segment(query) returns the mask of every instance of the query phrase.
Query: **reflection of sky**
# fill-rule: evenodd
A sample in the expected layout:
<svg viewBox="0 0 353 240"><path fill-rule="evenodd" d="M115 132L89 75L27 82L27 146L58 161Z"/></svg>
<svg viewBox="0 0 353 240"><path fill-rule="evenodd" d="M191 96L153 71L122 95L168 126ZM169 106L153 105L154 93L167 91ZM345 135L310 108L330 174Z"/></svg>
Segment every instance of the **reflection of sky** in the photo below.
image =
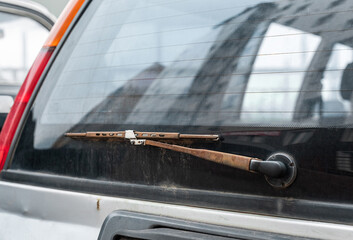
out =
<svg viewBox="0 0 353 240"><path fill-rule="evenodd" d="M190 43L199 43L208 40L201 37L209 34L213 27L227 19L235 16L244 10L244 6L250 6L248 1L243 0L234 2L233 0L209 1L202 0L186 1L177 0L164 4L166 2L134 1L119 1L119 12L128 9L136 8L124 19L125 25L120 29L118 34L110 44L108 52L114 52L117 54L109 54L104 57L105 64L111 66L127 66L119 74L120 80L123 72L125 79L130 79L138 72L150 67L151 63L158 62L165 66L169 65L181 54L187 49L190 49ZM251 6L264 1L259 0L251 2ZM114 10L114 3L110 7ZM123 7L124 3L130 7ZM129 51L137 48L141 50ZM134 65L132 70L130 65ZM115 86L119 88L119 83ZM110 21L109 17L105 20Z"/></svg>
<svg viewBox="0 0 353 240"><path fill-rule="evenodd" d="M323 87L322 96L324 103L324 110L332 112L342 111L341 113L335 113L335 115L344 115L344 112L350 112L351 106L350 101L345 101L341 96L339 91L341 82L340 79L342 79L343 72L347 65L353 61L353 49L345 45L341 44L335 44L333 51L327 66L327 69L324 74L324 78L322 80ZM329 71L332 69L342 69L339 71Z"/></svg>
<svg viewBox="0 0 353 240"><path fill-rule="evenodd" d="M139 53L121 59L128 62L128 59L140 59L144 62L160 62L166 66L170 64L170 61L174 60L184 51L189 48L191 43L202 40L201 36L207 35L211 31L212 27L238 14L243 11L245 6L252 6L264 1L260 0L252 1L250 5L248 0L239 0L235 2L234 0L207 1L203 0L196 0L192 1L171 1L175 4L167 4L151 8L147 12L145 7L154 4L148 1L139 1L136 7L138 10L132 12L126 22L131 23L123 27L118 37L154 32L164 32L159 34L146 36L140 36L133 42L129 39L119 40L119 45L122 45L124 49L129 49L129 45L133 47L140 46L155 48L155 53L141 56ZM174 46L169 48L165 51L158 46ZM174 16L168 18L167 22L164 16ZM147 22L144 19L154 19ZM135 23L133 22L143 21L143 23ZM195 14L190 14L190 12L195 12Z"/></svg>
<svg viewBox="0 0 353 240"><path fill-rule="evenodd" d="M242 116L243 121L257 121L266 119L291 120L295 106L305 73L303 70L307 69L316 50L320 42L320 37L312 34L302 34L302 31L274 23L272 23L268 29L265 36L280 36L264 38L258 54L258 56L254 64L252 74L249 80L242 110ZM248 113L248 112L262 111L266 113ZM291 74L278 74L278 72L288 72ZM269 74L255 74L258 73L265 73L269 71ZM281 113L274 113L270 111L278 111ZM284 115L283 112L290 112ZM294 54L286 54L288 53L296 53Z"/></svg>

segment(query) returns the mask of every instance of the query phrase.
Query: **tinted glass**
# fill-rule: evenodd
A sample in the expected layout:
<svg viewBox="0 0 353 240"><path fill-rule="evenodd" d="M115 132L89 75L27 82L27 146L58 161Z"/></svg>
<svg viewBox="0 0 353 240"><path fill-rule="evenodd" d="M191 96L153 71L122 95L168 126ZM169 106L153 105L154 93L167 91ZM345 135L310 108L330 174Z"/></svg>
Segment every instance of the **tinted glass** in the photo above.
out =
<svg viewBox="0 0 353 240"><path fill-rule="evenodd" d="M198 0L185 1L129 0L111 1L93 1L68 38L48 74L31 110L10 168L52 173L59 175L156 186L207 190L258 195L333 201L349 203L353 201L351 181L352 173L352 123L353 16L353 1L327 0L268 1ZM282 191L273 190L262 177L201 160L187 155L151 147L132 146L127 143L83 141L63 137L65 132L115 131L128 129L143 131L162 131L186 133L221 134L225 140L217 143L195 143L188 146L241 154L266 159L270 154L280 151L293 155L299 165L297 181L291 187Z"/></svg>
<svg viewBox="0 0 353 240"><path fill-rule="evenodd" d="M351 122L350 84L342 81L344 70L349 71L353 56L351 40L353 30L349 29L349 14L341 11L350 3L341 4L330 8L331 0L322 5L320 1L289 3L282 1L277 3L258 1L225 1L220 2L180 1L157 2L143 1L104 1L94 14L69 56L68 60L57 79L56 85L41 116L41 122L49 124L119 124L197 126L275 126L299 127L341 126Z"/></svg>

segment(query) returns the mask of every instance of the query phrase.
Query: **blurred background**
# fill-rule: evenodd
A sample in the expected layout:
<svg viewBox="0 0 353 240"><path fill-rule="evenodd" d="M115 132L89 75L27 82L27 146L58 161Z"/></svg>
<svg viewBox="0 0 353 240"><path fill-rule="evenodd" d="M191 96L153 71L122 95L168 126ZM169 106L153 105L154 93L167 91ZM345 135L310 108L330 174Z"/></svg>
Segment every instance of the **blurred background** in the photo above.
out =
<svg viewBox="0 0 353 240"><path fill-rule="evenodd" d="M69 0L58 0L52 1L54 0L34 0L34 1L39 3L44 6L53 14L57 17L58 17L65 6Z"/></svg>
<svg viewBox="0 0 353 240"><path fill-rule="evenodd" d="M69 0L15 0L5 0L0 2L0 51L1 55L0 60L0 131L3 122L13 103L16 95L20 87L26 76L29 69L48 35L49 31ZM15 6L21 6L20 10Z"/></svg>

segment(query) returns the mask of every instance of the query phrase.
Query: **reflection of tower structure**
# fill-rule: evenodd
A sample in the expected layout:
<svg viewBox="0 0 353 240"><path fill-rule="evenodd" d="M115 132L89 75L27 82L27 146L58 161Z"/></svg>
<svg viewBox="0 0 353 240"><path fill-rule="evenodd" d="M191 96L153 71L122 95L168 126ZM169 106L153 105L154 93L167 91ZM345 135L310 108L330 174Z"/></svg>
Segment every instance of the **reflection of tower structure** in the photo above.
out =
<svg viewBox="0 0 353 240"><path fill-rule="evenodd" d="M259 51L262 41L253 41L259 38L263 39L275 37L283 39L282 44L286 44L287 37L298 35L301 40L301 55L304 59L313 54L307 66L302 65L301 69L290 69L289 64L281 69L270 69L274 72L279 71L272 76L275 78L288 72L295 71L302 73L296 77L301 81L300 86L293 89L284 87L279 91L288 90L297 92L292 106L288 105L286 110L293 112L292 118L299 121L312 118L315 113L320 116L322 111L343 111L343 107L332 109L332 107L343 103L335 102L323 103L323 80L340 82L342 71L345 67L330 63L333 55L351 51L353 30L350 15L338 10L352 9L351 3L347 1L329 1L324 4L320 1L284 1L277 4L261 4L247 11L248 19L244 21L240 15L224 23L224 30L234 33L224 41L227 51L222 50L221 46L215 44L209 58L200 70L194 81L193 86L190 90L190 95L198 91L208 92L225 93L225 94L209 94L198 100L200 104L194 108L195 113L190 121L201 125L207 123L230 124L239 118L240 113L244 110L244 96L249 95L246 91L254 66L255 58L265 58L253 50ZM261 28L271 26L271 23L286 27L297 31L299 33L288 33L282 36L276 36L274 32L268 36L265 30L261 32ZM252 41L258 46L252 48L253 53L236 51L236 47L246 51L247 47L241 39L245 36L240 31L246 26L249 36L247 45ZM219 77L211 71L217 72L217 59L228 55L235 56L231 61L222 61L218 70ZM318 46L312 49L312 42L304 40L311 36L316 36L321 39ZM275 45L274 48L265 54L273 54L273 61L281 62L280 55L276 56ZM270 103L268 109L272 111L282 111ZM240 25L237 29L235 23L246 22L245 26ZM221 116L218 114L220 110L229 110ZM255 69L255 72L263 72L263 69ZM325 75L334 75L330 80ZM340 57L341 62L345 61L344 56ZM253 56L253 60L243 55ZM240 65L251 66L246 69ZM267 103L258 101L258 105ZM330 113L326 115L331 117L335 115ZM296 52L294 47L289 52ZM335 91L339 90L337 85L337 89L329 89ZM262 108L256 106L256 111ZM214 75L208 79L207 75ZM220 108L221 98L223 103ZM270 92L277 89L269 89ZM237 94L226 94L235 92ZM260 34L255 32L260 30ZM277 102L282 100L277 98ZM269 10L265 11L266 6ZM226 26L230 25L233 29ZM232 75L229 79L228 75Z"/></svg>
<svg viewBox="0 0 353 240"><path fill-rule="evenodd" d="M342 76L342 80L340 86L340 93L343 99L346 100L347 100L353 103L353 62L351 63L349 63L345 69ZM351 104L351 110L353 110L353 104Z"/></svg>
<svg viewBox="0 0 353 240"><path fill-rule="evenodd" d="M229 83L233 76L238 73L234 72L238 69L241 71L245 69L237 68L246 58L241 57L249 42L260 23L264 24L262 19L267 19L274 14L276 8L274 4L270 3L265 3L247 11L240 15L222 23L220 26L222 29L210 51L206 57L205 61L197 73L187 95L182 95L177 99L177 103L168 111L168 118L170 121L174 119L183 118L189 119L189 124L196 122L201 125L204 123L217 122L219 117L218 114L222 106L223 99L225 95L223 93L227 91ZM238 119L248 78L251 72L251 66L238 79L237 88L239 93L233 100L234 104L233 106L239 110L232 108L235 113L232 117ZM252 57L248 65L252 66L255 57ZM258 41L256 48L256 53L262 41ZM265 21L265 25L269 25L269 21Z"/></svg>
<svg viewBox="0 0 353 240"><path fill-rule="evenodd" d="M303 63L301 68L297 69L291 69L289 65L296 65L294 64L285 64L282 69L270 69L278 74L272 74L272 79L268 77L268 85L281 75L285 76L285 73L291 71L300 73L296 78L301 81L300 86L293 88L293 84L289 84L286 89L285 83L279 91L287 90L295 91L297 95L291 94L294 99L293 105L287 105L287 110L294 113L291 118L298 121L312 118L315 112L318 116L322 111L326 112L335 111L341 111L344 116L343 107L337 108L342 103L343 99L340 99L337 94L335 102L323 102L323 95L337 91L339 88L339 82L346 63L351 61L345 55L352 53L352 37L353 33L352 24L353 21L348 14L340 11L347 9L352 9L352 3L345 1L329 1L324 3L321 1L282 1L278 3L276 12L259 22L271 21L267 26L271 26L275 25L280 26L297 31L298 32L278 33L264 33L261 37L264 39L268 38L273 39L283 39L281 43L283 45L290 44L287 39L296 37L300 42L301 47L298 54L302 55L302 64L312 53L312 57L306 67ZM226 119L234 122L234 116L239 112L244 111L244 95L247 95L248 99L252 97L261 96L261 88L257 87L259 94L250 94L244 91L243 85L248 86L254 75L249 74L245 71L240 71L236 70L235 75L237 79L243 78L242 82L240 81L230 82L226 91L231 92L240 92L236 95L232 94L225 94L223 100L231 99L231 101L223 101L230 106L224 109L234 111L234 113L225 115L219 118L219 123L233 124ZM276 45L271 50L269 47L267 52L259 52L252 54L247 53L247 55L257 55L256 58L272 60L276 64L281 61L281 51L276 50ZM335 81L334 87L330 86L323 89L323 80L332 82ZM271 96L277 103L287 99L284 93L282 98ZM272 104L265 110L276 111L282 111ZM259 100L253 109L258 111L262 109L257 105L267 104ZM318 46L313 48L313 44L314 36L320 39ZM288 52L294 52L298 51L294 46L288 46ZM254 69L256 65L252 65L253 72L263 72L264 69ZM248 61L248 65L251 61L242 58L238 60L240 63ZM338 57L340 63L334 63L333 56ZM276 92L276 88L266 88L270 92ZM266 55L273 54L273 57L262 56L263 53ZM282 59L288 59L287 55L282 55ZM293 77L286 81L286 83L292 82ZM325 116L333 117L335 115L330 113ZM257 44L262 45L264 41L258 41ZM323 93L322 90L331 90ZM268 95L262 94L262 96L271 97ZM261 8L259 5L254 8ZM260 46L256 47L259 51ZM253 37L250 39L257 39Z"/></svg>
<svg viewBox="0 0 353 240"><path fill-rule="evenodd" d="M322 110L322 99L321 95L322 85L321 81L323 78L324 72L328 63L333 48L333 44L323 39L317 50L317 52L311 62L304 77L303 81L294 111L294 120L299 120L304 119L311 118L316 106L321 113Z"/></svg>
<svg viewBox="0 0 353 240"><path fill-rule="evenodd" d="M247 109L255 111L254 115L257 120L262 119L261 110L277 111L279 119L283 122L283 112L288 112L285 118L289 121L293 119L299 121L312 118L314 114L318 115L324 107L322 94L323 82L332 55L342 50L348 52L352 44L352 30L344 30L345 26L349 27L352 22L348 14L340 13L339 9L348 9L352 7L349 2L330 1L323 3L319 1L302 1L281 1L277 3L264 3L248 9L242 13L220 24L214 31L217 35L207 54L203 57L204 61L199 66L190 84L185 82L191 80L184 77L191 75L181 71L173 75L173 83L168 85L168 90L165 83L169 81L168 76L158 77L164 81L154 83L148 90L149 96L143 97L134 110L132 115L139 114L139 119L131 117L127 119L132 123L166 124L171 123L190 125L233 125ZM282 92L276 95L262 94L263 89L258 90L258 94L249 94L249 82L255 80L254 75L266 71L271 71L275 73L262 78L257 77L255 82L268 81L266 91L271 92ZM269 64L273 61L274 65L281 65L281 68L260 69L255 66L256 59L267 59ZM156 109L154 104L157 100L166 103L158 108L159 113L152 117L142 111L152 112ZM289 45L288 40L295 41L296 47L290 45L281 49L271 43L272 39L281 45ZM258 99L245 106L244 97ZM155 96L162 92L172 92L175 96ZM171 72L177 65L171 64L163 72ZM185 53L195 52L195 45L185 50ZM265 52L260 52L265 40L267 45ZM176 89L183 84L183 92L169 90ZM332 106L338 104L325 104L325 111ZM268 102L262 101L263 97L273 99ZM328 70L335 73L339 77L339 71ZM287 60L283 65L279 64L283 59ZM290 90L290 96L283 92ZM291 65L291 60L299 62ZM281 87L276 86L276 78ZM241 120L248 121L245 115ZM288 95L292 103L288 104ZM266 105L263 109L258 105ZM341 48L336 51L339 43ZM330 67L337 70L337 66ZM297 58L291 59L295 54ZM281 29L280 33L275 30Z"/></svg>
<svg viewBox="0 0 353 240"><path fill-rule="evenodd" d="M255 59L256 53L261 45L261 36L267 28L270 21L263 21L271 16L276 8L274 4L270 3L260 4L255 8L247 9L242 13L221 23L208 34L199 39L203 44L196 45L192 45L183 52L173 64L169 65L161 74L148 90L146 96L143 97L136 107L126 123L142 124L185 125L191 125L196 122L201 124L205 121L211 124L218 120L214 112L219 111L223 106L224 93L229 87L229 83L233 78L233 84L241 94L237 94L236 99L228 99L228 102L232 102L232 106L241 109L242 101L248 78L251 73L253 63ZM242 71L246 73L241 77L235 77L236 71ZM143 112L155 112L157 108L158 113L148 115ZM252 57L238 58L242 55L252 55ZM156 108L157 102L162 102L164 103ZM240 109L236 114L235 118L239 117ZM199 59L196 62L191 59ZM164 96L159 94L164 92ZM190 59L186 61L183 59Z"/></svg>
<svg viewBox="0 0 353 240"><path fill-rule="evenodd" d="M352 42L353 32L351 15L342 10L350 9L353 7L350 1L292 1L283 5L281 15L286 16L294 16L292 17L280 17L276 22L299 30L309 34L313 34L321 37L321 41L309 66L306 70L305 74L295 106L293 120L299 120L310 119L316 111L322 110L322 96L321 92L323 87L322 81L327 70L332 71L336 70L338 76L338 69L329 69L329 61L333 54L336 54L335 44L343 44L352 48ZM348 47L343 51L349 51ZM334 79L338 82L341 79ZM341 49L337 51L342 51Z"/></svg>
<svg viewBox="0 0 353 240"><path fill-rule="evenodd" d="M312 119L314 115L320 117L321 111L329 111L336 103L325 104L323 100L323 80L327 81L327 72L337 72L330 80L339 81L339 66L330 64L333 55L352 50L353 31L352 26L353 21L348 14L339 10L352 8L350 1L310 1L299 0L295 1L280 1L276 3L263 3L247 9L238 15L221 23L201 39L200 44L192 44L172 63L164 68L156 65L144 71L143 74L150 72L156 80L144 86L138 86L129 81L109 96L82 119L81 123L91 123L102 122L114 124L173 125L235 125L240 122L250 124L250 120L245 113L249 109L256 123L266 120L273 121L275 114L280 123L285 124L293 120L300 121ZM261 114L262 110L277 113ZM292 64L291 58L295 61L306 63ZM257 86L255 94L250 86ZM278 45L289 45L285 48L278 48ZM140 84L145 81L134 81ZM262 84L262 89L256 84ZM152 71L155 67L158 71Z"/></svg>

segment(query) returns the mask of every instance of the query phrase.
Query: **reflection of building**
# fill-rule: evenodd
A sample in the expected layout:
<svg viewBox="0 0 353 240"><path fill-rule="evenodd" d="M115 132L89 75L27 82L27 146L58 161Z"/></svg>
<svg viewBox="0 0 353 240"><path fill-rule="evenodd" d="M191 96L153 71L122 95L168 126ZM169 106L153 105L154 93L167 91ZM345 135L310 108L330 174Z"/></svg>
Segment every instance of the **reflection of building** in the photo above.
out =
<svg viewBox="0 0 353 240"><path fill-rule="evenodd" d="M287 120L301 121L307 119L327 117L345 116L344 100L338 95L339 84L337 79L341 79L342 71L348 63L352 61L351 39L353 35L353 31L345 28L351 23L350 15L345 13L327 14L327 7L339 7L344 9L350 7L349 2L333 3L327 6L319 1L313 1L309 3L302 1L294 1L288 2L282 1L277 5L272 3L260 4L225 22L220 25L221 30L202 65L197 72L190 87L174 99L173 103L166 106L158 106L158 112L165 112L158 118L150 116L144 113L154 112L157 98L160 102L160 97L148 95L142 99L133 112L129 121L133 123L168 124L172 122L184 125L212 125L217 124L234 125L239 118L244 122L280 121ZM147 92L163 92L163 78L157 81ZM185 75L181 72L179 76L174 76L174 81L182 80ZM315 14L307 14L311 9L315 9ZM336 57L341 61L335 62ZM339 110L339 113L330 113Z"/></svg>
<svg viewBox="0 0 353 240"><path fill-rule="evenodd" d="M253 34L260 34L264 32L257 32L257 24L252 23L239 25L238 23L253 19L255 22L258 17L262 19L272 15L275 8L273 4L261 4L259 8L247 13L231 19L223 23L215 30L220 32L204 58L205 60L199 67L193 78L192 84L179 95L170 106L160 106L159 111L164 113L160 115L159 124L165 124L172 122L177 122L177 124L187 125L189 124L194 125L195 121L198 124L214 124L222 105L223 94L227 89L228 84L232 77L235 69L237 69L237 65L241 65L242 58L233 56L241 56L249 41ZM150 96L142 100L134 113L139 113L139 109L146 111L154 111L150 106L155 105L155 98ZM138 119L131 119L134 123L149 122L149 116L141 114ZM245 82L239 82L238 92L243 92L247 86ZM175 81L183 80L183 72L179 76L175 76ZM254 60L250 60L246 59L247 63L251 66ZM261 26L270 24L266 21L261 23ZM250 74L250 69L246 69L245 75ZM243 97L239 96L236 100L241 102ZM255 46L253 50L257 51L259 46ZM196 51L193 47L189 51ZM165 79L159 79L160 83ZM156 82L154 86L159 87ZM240 102L237 107L241 106Z"/></svg>
<svg viewBox="0 0 353 240"><path fill-rule="evenodd" d="M310 126L345 119L350 111L350 103L340 95L340 80L347 65L353 61L352 41L353 33L350 15L337 9L348 9L352 7L348 1L309 1L281 1L277 3L263 3L247 9L242 13L223 22L211 30L209 34L201 38L202 44L192 44L171 64L166 66L149 86L139 88L136 99L136 90L129 81L86 115L80 123L97 123L101 121L112 124L163 125L217 125L230 126L255 124L280 125L304 124Z"/></svg>

